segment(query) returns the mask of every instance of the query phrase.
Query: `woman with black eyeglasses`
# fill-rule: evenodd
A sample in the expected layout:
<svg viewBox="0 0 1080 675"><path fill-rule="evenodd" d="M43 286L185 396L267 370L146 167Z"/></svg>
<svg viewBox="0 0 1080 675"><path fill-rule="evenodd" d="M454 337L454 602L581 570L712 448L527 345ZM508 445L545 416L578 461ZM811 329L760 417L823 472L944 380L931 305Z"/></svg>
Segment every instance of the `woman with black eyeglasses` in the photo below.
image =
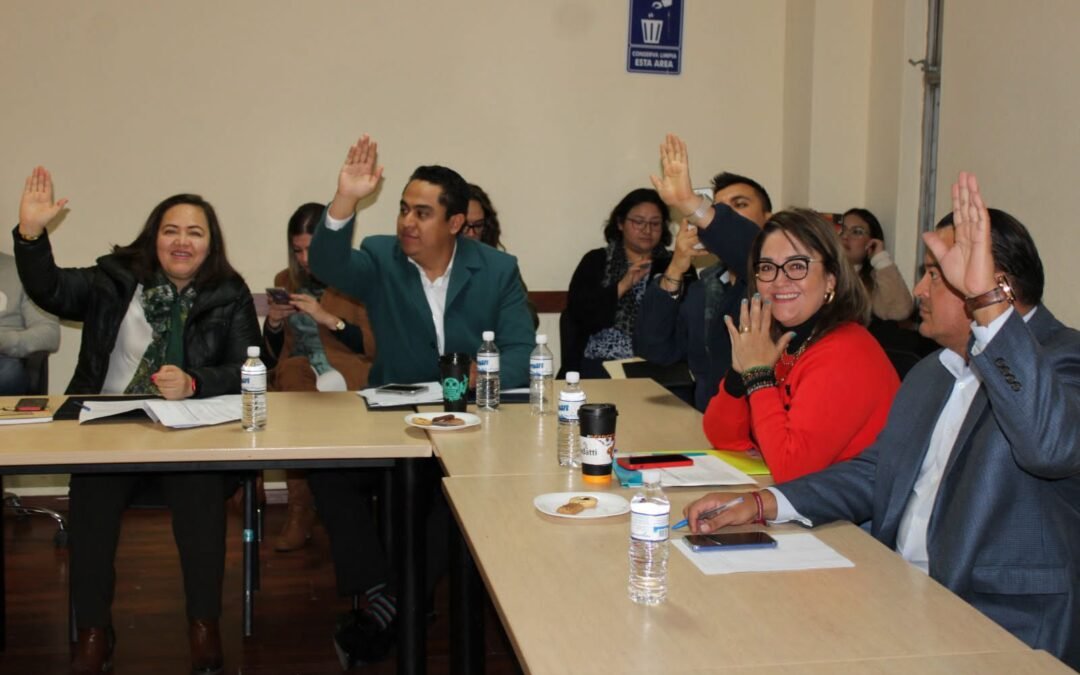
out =
<svg viewBox="0 0 1080 675"><path fill-rule="evenodd" d="M866 209L852 208L843 214L839 236L844 253L859 275L860 279L870 295L872 315L881 320L901 321L910 317L913 309L913 295L885 247L883 229L874 214Z"/></svg>
<svg viewBox="0 0 1080 675"><path fill-rule="evenodd" d="M639 306L649 280L663 273L670 261L671 255L667 248L672 243L669 209L655 190L642 188L631 191L616 205L605 224L604 233L608 246L587 252L575 271L570 284L567 301L567 312L574 325L579 339L577 346L562 343L563 370L578 370L583 378L607 378L602 362L633 357L633 335ZM697 278L692 266L682 279L672 281L681 285Z"/></svg>
<svg viewBox="0 0 1080 675"><path fill-rule="evenodd" d="M732 366L705 413L704 430L715 448L744 451L756 448L760 452L777 482L787 481L857 455L874 440L884 424L900 380L881 347L864 327L869 317L869 297L851 265L847 264L832 226L812 210L791 210L772 215L752 246L748 273L750 299L743 300L739 317L724 317L732 343Z"/></svg>
<svg viewBox="0 0 1080 675"><path fill-rule="evenodd" d="M479 185L469 183L470 198L468 204L465 223L459 235L476 240L502 251L506 251L501 241L501 227L497 213L491 200L487 194ZM527 306L533 321L534 329L538 328L539 322L538 312L536 306L532 301L527 299ZM528 297L528 290L522 278L521 283Z"/></svg>

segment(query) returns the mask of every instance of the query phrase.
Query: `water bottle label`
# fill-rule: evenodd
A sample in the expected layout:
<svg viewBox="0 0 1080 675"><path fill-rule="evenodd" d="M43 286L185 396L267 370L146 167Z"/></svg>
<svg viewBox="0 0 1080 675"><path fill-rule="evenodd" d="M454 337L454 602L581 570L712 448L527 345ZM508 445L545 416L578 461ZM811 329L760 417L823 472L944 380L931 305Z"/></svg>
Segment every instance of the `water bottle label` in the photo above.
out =
<svg viewBox="0 0 1080 675"><path fill-rule="evenodd" d="M477 366L478 372L487 373L498 373L500 369L500 355L478 355L477 360Z"/></svg>
<svg viewBox="0 0 1080 675"><path fill-rule="evenodd" d="M644 513L632 509L631 520L631 537L636 540L645 541L666 541L669 537L669 510L665 510L661 513Z"/></svg>
<svg viewBox="0 0 1080 675"><path fill-rule="evenodd" d="M584 399L580 400L568 400L560 398L558 409L558 418L560 422L564 422L577 421L579 418L578 413L580 406L584 403Z"/></svg>
<svg viewBox="0 0 1080 675"><path fill-rule="evenodd" d="M530 359L530 376L535 378L542 377L553 376L554 372L553 365L553 359L549 358L534 357Z"/></svg>
<svg viewBox="0 0 1080 675"><path fill-rule="evenodd" d="M615 435L599 435L597 436L583 436L581 440L582 462L586 464L603 467L604 466L610 467L613 460Z"/></svg>
<svg viewBox="0 0 1080 675"><path fill-rule="evenodd" d="M242 391L257 392L265 392L267 385L267 376L265 371L253 373L251 372L242 372Z"/></svg>

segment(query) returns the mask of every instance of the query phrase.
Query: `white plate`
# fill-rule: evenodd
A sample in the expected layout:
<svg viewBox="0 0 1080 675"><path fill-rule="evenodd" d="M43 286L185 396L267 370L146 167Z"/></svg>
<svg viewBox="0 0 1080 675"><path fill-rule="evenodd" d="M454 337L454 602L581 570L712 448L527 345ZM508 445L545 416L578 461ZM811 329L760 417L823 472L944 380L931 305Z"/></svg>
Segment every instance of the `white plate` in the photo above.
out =
<svg viewBox="0 0 1080 675"><path fill-rule="evenodd" d="M564 492L543 494L535 497L533 502L536 509L548 515L564 518L581 519L591 519L615 516L630 512L630 505L628 500L621 496L609 493L579 491L581 492ZM587 509L576 515L558 513L557 508L569 502L570 498L577 496L588 496L595 497L599 503L595 508Z"/></svg>
<svg viewBox="0 0 1080 675"><path fill-rule="evenodd" d="M404 419L407 424L414 427L428 431L448 431L461 430L480 425L481 419L476 415L463 412L458 412L452 413L456 417L465 421L465 425L455 426L444 426L424 425L416 424L414 420L420 418L428 420L451 413L440 412L423 412L406 415Z"/></svg>

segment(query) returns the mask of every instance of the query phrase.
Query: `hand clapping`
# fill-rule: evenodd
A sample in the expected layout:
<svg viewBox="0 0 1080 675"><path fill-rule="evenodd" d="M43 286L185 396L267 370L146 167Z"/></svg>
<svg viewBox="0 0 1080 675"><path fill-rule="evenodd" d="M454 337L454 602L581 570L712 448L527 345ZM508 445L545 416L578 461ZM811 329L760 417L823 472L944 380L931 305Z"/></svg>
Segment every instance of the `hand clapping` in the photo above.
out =
<svg viewBox="0 0 1080 675"><path fill-rule="evenodd" d="M771 335L772 317L770 303L762 300L758 293L748 302L745 298L741 303L739 327L735 326L730 316L724 317L732 345L732 368L739 374L752 367L773 367L789 344L794 334L788 331L775 342Z"/></svg>

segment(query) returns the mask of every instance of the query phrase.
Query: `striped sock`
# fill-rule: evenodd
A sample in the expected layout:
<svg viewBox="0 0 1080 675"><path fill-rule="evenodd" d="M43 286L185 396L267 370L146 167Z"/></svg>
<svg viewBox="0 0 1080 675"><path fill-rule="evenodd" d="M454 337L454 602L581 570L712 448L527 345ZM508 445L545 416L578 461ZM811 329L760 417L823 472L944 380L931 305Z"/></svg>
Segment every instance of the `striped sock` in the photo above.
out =
<svg viewBox="0 0 1080 675"><path fill-rule="evenodd" d="M380 625L384 629L390 625L396 616L396 598L386 592L386 584L383 583L368 589L365 593L368 603L367 611L373 616Z"/></svg>

